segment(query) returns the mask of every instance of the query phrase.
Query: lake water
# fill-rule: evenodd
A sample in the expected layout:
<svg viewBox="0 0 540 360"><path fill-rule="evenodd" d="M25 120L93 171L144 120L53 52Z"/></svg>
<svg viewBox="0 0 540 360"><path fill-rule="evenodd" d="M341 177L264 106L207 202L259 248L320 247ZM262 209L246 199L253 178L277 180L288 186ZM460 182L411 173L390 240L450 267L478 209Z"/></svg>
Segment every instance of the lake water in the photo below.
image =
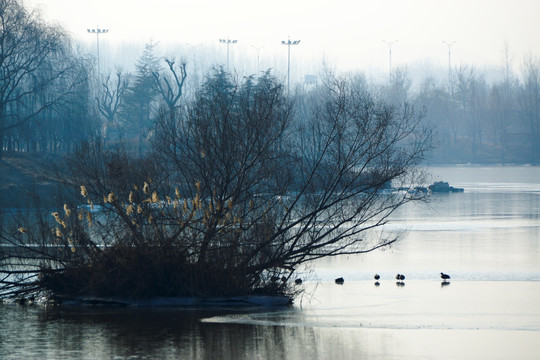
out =
<svg viewBox="0 0 540 360"><path fill-rule="evenodd" d="M51 309L0 304L0 359L330 359L540 359L540 167L482 167L464 166L430 168L435 180L448 181L452 186L466 188L464 193L432 194L428 205L411 204L394 215L392 224L387 227L389 232L407 230L402 239L390 248L362 255L322 259L303 272L305 290L292 307L276 309ZM404 284L396 284L394 277L397 272L407 275ZM439 272L449 273L452 278L448 284L441 283ZM333 279L340 276L345 278L344 285L336 285ZM372 279L375 273L382 275L377 287Z"/></svg>

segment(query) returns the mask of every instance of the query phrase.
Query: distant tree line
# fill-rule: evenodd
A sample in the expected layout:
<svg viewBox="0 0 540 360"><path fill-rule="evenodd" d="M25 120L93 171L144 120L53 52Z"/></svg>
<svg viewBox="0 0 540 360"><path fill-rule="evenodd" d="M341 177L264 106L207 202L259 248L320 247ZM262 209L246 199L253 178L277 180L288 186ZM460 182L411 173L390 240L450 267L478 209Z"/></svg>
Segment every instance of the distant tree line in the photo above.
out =
<svg viewBox="0 0 540 360"><path fill-rule="evenodd" d="M110 144L125 143L140 155L149 149L149 142L155 133L156 121L164 109L171 112L184 106L187 99L193 98L205 74L189 74L191 81L185 82L188 77L186 62L172 58L161 58L156 55L156 43L148 43L137 61L134 72L127 72L118 67L113 73L95 74L95 64L89 56L77 53L71 39L61 28L45 23L37 13L26 10L20 0L0 0L0 19L2 26L0 37L0 158L6 152L42 152L64 154L72 153L80 143L98 135ZM397 108L407 103L425 110L425 125L434 129L438 148L433 151L431 161L437 163L474 162L481 163L537 163L540 158L540 61L531 57L524 62L520 76L512 75L507 64L506 76L500 81L489 83L483 73L471 66L459 66L451 71L447 82L425 79L420 86L414 86L406 68L395 68L388 82L375 84L362 80L365 87ZM302 117L308 103L321 101L318 88L296 86L294 94L297 117Z"/></svg>
<svg viewBox="0 0 540 360"><path fill-rule="evenodd" d="M452 70L447 80L441 81L431 77L425 79L417 86L413 86L413 81L409 75L407 67L399 67L394 69L387 83L378 84L368 83L363 75L358 75L363 80L366 87L379 94L385 101L398 107L408 103L415 105L417 109L424 109L424 124L435 131L436 147L429 158L432 163L538 163L540 159L540 60L530 56L523 63L520 76L513 75L507 68L506 74L501 80L488 82L486 78L488 74L483 73L472 66L461 65Z"/></svg>
<svg viewBox="0 0 540 360"><path fill-rule="evenodd" d="M399 68L394 71L388 85L382 89L383 94L391 102L397 105L406 101L412 102L418 107L422 107L426 110L425 124L436 131L437 147L432 154L431 161L441 163L457 163L461 162L482 163L538 163L540 159L540 60L530 57L523 62L521 77L513 77L509 71L502 80L490 83L485 79L485 75L472 66L461 66L454 68L447 82L439 83L433 79L426 79L419 87L417 91L411 91L411 80L407 77L407 68Z"/></svg>

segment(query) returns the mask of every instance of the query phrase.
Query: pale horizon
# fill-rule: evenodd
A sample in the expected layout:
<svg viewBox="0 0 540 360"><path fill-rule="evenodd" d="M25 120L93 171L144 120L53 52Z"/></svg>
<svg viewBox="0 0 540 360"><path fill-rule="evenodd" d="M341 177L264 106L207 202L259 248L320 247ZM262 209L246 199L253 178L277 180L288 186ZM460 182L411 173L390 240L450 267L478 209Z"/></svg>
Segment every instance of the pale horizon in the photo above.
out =
<svg viewBox="0 0 540 360"><path fill-rule="evenodd" d="M99 38L104 49L127 43L142 44L153 40L164 46L224 46L218 42L220 38L239 40L230 51L256 58L257 52L261 58L280 56L286 57L286 48L280 44L284 39L301 40L300 44L291 50L295 59L302 62L310 61L320 64L324 62L340 70L371 70L383 73L389 68L389 51L388 42L392 42L392 67L415 64L429 63L433 66L448 66L448 47L444 42L453 43L451 50L452 67L462 64L480 67L502 67L504 63L504 47L508 45L513 70L518 71L526 57L540 55L540 38L536 18L540 12L540 2L534 0L500 1L477 0L473 2L463 0L448 2L424 0L391 0L371 2L343 1L332 3L325 1L300 1L288 2L280 0L272 2L238 0L225 2L208 0L195 2L158 0L151 3L143 1L24 0L32 8L38 8L46 20L63 26L74 39L90 46L95 43L95 36L88 34L87 29L100 28L110 31Z"/></svg>

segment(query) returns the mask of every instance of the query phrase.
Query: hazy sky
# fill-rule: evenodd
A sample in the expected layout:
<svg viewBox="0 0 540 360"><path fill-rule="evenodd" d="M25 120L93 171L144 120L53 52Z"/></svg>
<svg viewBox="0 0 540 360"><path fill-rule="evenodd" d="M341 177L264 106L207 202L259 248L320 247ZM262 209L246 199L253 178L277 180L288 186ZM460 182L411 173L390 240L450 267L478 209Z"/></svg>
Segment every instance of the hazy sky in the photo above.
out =
<svg viewBox="0 0 540 360"><path fill-rule="evenodd" d="M502 65L504 42L508 43L515 67L519 67L525 55L540 56L540 0L345 0L341 1L297 0L275 0L271 1L239 0L24 0L27 5L39 7L45 18L63 25L75 38L88 42L96 40L85 30L97 26L111 30L102 39L112 44L120 42L146 42L152 39L161 43L218 44L218 39L229 37L239 41L235 51L254 51L251 45L263 45L261 54L287 50L279 44L289 36L293 40L301 39L301 43L293 49L295 56L322 62L323 58L334 66L348 68L388 68L388 41L400 40L392 46L392 64L398 65L427 60L446 66L448 59L448 47L442 41L455 42L452 48L452 64Z"/></svg>

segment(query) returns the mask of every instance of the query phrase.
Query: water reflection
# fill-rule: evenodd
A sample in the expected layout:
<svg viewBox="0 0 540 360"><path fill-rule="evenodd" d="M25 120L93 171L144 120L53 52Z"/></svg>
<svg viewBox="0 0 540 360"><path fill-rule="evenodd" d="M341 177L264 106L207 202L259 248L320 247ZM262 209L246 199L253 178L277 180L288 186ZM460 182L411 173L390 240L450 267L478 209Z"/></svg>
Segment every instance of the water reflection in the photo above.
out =
<svg viewBox="0 0 540 360"><path fill-rule="evenodd" d="M1 359L20 358L148 359L152 358L167 359L187 358L192 359L295 359L305 356L311 359L324 359L334 356L345 359L350 358L351 350L361 351L361 338L343 336L340 332L330 331L304 326L247 325L242 323L201 322L200 318L232 318L244 316L243 312L226 312L190 311L170 309L135 310L129 309L57 309L29 308L0 305L2 320L0 355ZM288 308L277 311L276 315L287 317L297 310ZM272 320L272 311L260 315Z"/></svg>
<svg viewBox="0 0 540 360"><path fill-rule="evenodd" d="M376 288L371 281L348 281L341 287L330 281L306 290L312 297L292 307L277 309L236 309L192 310L170 309L51 308L10 305L0 305L0 359L42 358L57 359L267 359L336 359L445 358L534 359L540 350L540 312L537 305L540 301L540 282L489 282L457 281L441 289L439 281L407 281L407 287L394 287L394 280L382 281Z"/></svg>

